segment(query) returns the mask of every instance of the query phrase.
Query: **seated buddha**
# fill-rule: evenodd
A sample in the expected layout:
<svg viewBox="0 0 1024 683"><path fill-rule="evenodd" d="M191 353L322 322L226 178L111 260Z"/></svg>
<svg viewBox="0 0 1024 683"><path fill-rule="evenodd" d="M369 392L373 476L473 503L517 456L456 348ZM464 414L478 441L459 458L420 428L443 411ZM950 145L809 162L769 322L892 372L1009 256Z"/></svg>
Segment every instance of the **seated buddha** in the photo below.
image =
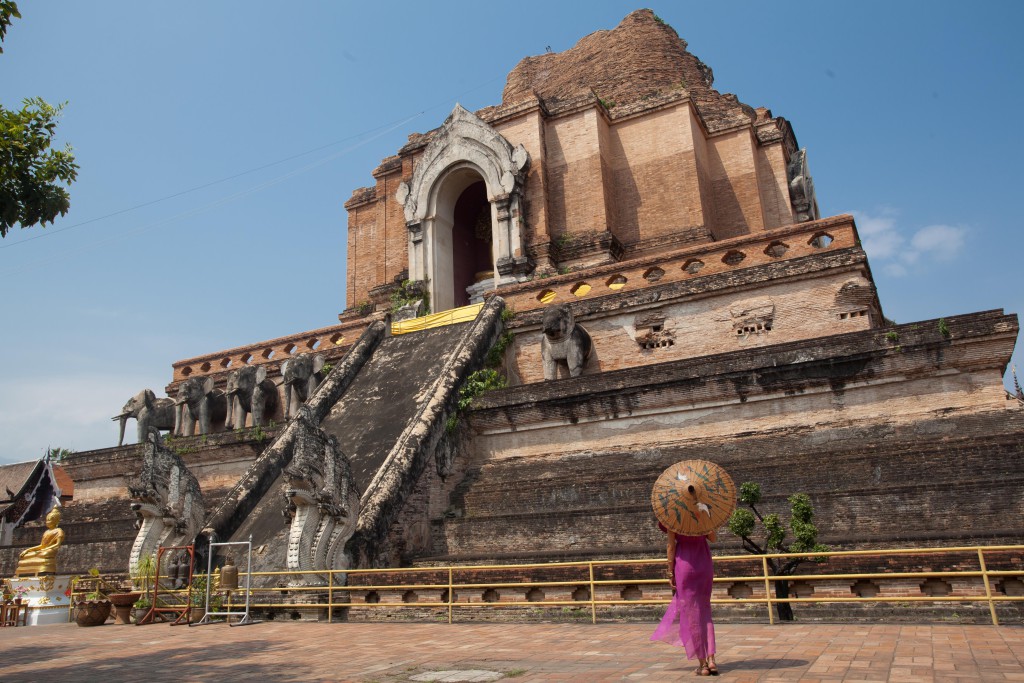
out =
<svg viewBox="0 0 1024 683"><path fill-rule="evenodd" d="M65 539L65 532L58 527L61 516L60 509L55 507L46 516L47 531L43 535L40 544L26 549L20 553L18 566L14 573L16 577L46 573L56 573L56 556L58 549Z"/></svg>

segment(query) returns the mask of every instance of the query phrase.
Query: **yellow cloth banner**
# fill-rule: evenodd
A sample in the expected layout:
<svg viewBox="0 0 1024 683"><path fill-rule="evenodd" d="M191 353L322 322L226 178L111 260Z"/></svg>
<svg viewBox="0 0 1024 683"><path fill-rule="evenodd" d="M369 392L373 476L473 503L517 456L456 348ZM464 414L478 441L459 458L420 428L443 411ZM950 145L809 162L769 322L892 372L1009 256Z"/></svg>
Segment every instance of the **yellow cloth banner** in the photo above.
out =
<svg viewBox="0 0 1024 683"><path fill-rule="evenodd" d="M408 320L392 323L392 334L397 335L420 331L432 328L473 321L484 305L482 302L478 304L474 304Z"/></svg>

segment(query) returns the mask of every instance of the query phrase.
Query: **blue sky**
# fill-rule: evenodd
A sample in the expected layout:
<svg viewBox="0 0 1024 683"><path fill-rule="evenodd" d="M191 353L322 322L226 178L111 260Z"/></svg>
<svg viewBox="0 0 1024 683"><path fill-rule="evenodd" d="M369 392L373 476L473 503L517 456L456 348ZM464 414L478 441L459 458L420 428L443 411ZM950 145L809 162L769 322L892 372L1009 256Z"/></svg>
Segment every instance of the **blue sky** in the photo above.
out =
<svg viewBox="0 0 1024 683"><path fill-rule="evenodd" d="M175 360L332 324L344 306L346 200L356 187L372 184L371 170L411 134L438 126L457 101L471 110L499 102L505 76L524 56L567 49L589 32L611 28L639 5L621 2L340 2L270 3L257 0L165 3L52 1L19 3L23 17L10 28L0 60L0 103L11 108L30 95L68 102L58 139L72 143L81 169L69 214L45 229L17 229L0 243L0 344L0 463L35 459L49 445L81 450L115 445L117 428L110 418L130 396L147 386L162 394ZM650 5L715 72L716 88L789 119L807 152L823 215L855 212L887 316L901 323L995 308L1024 311L1024 295L1018 282L1023 242L1016 202L1024 187L1021 167L1024 53L1017 31L1024 23L1022 3L869 2L739 3L656 2Z"/></svg>

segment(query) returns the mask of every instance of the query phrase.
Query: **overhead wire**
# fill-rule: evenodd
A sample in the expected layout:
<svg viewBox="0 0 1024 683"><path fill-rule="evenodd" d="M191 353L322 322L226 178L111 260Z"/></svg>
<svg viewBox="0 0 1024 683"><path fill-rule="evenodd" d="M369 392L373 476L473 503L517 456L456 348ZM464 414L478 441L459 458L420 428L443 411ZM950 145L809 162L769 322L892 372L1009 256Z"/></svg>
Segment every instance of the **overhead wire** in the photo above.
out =
<svg viewBox="0 0 1024 683"><path fill-rule="evenodd" d="M487 86L499 79L493 78L450 98L429 106L412 115L392 124L387 124L255 167L158 198L144 202L70 225L43 231L18 241L0 245L0 250L18 246L45 237L61 233L183 196L249 175L308 155L386 128L381 133L365 140L359 144L346 149L341 153L347 153L398 128L424 115L425 113ZM198 209L190 210L148 226L118 235L127 236L221 205L222 201L219 200ZM321 161L262 184L250 191L257 191L294 175L316 167L342 155L334 154ZM231 201L252 192L244 191L230 196L224 201Z"/></svg>

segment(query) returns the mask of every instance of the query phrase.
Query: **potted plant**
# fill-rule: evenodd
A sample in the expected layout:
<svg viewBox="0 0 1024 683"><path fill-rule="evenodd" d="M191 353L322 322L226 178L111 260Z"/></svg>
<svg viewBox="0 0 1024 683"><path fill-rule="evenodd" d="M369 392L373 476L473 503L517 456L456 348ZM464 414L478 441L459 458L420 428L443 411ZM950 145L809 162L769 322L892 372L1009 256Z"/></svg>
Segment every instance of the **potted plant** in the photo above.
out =
<svg viewBox="0 0 1024 683"><path fill-rule="evenodd" d="M154 557L150 555L143 556L131 567L130 574L133 585L133 590L140 591L144 596L148 596L150 591L150 587L155 577L156 566Z"/></svg>
<svg viewBox="0 0 1024 683"><path fill-rule="evenodd" d="M99 570L94 568L89 572L92 577L93 590L82 597L76 597L74 604L74 614L75 622L80 626L97 626L103 624L109 616L112 608L112 603L100 589Z"/></svg>
<svg viewBox="0 0 1024 683"><path fill-rule="evenodd" d="M142 623L152 606L149 596L144 594L133 603L133 616L134 622L138 625Z"/></svg>
<svg viewBox="0 0 1024 683"><path fill-rule="evenodd" d="M202 619L205 614L205 598L207 583L207 577L204 575L195 575L191 585L191 594L193 607L191 608L190 621L194 623ZM215 575L214 589L211 593L210 598L210 611L215 612L220 609L223 603L223 597L215 592L217 583Z"/></svg>

